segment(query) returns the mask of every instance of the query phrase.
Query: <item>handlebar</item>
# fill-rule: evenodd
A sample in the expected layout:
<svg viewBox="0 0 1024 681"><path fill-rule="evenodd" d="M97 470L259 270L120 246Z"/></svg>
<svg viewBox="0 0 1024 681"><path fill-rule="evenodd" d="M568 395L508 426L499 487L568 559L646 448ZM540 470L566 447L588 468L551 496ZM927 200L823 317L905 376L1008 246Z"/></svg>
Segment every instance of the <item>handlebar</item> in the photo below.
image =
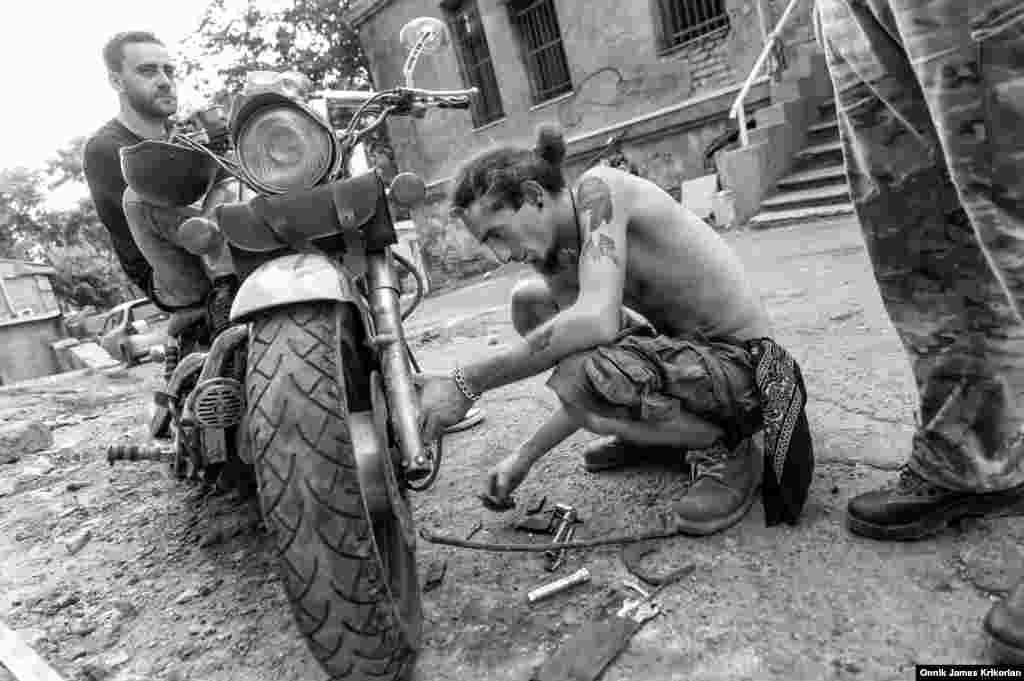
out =
<svg viewBox="0 0 1024 681"><path fill-rule="evenodd" d="M364 90L359 91L339 90L326 90L315 92L313 97L327 99L342 106L355 107L362 106L374 98L380 96L382 105L386 105L391 98L401 98L411 96L419 103L431 105L441 108L450 108L463 109L468 108L472 97L479 92L478 87L458 90L431 90L419 88L395 88L394 90L381 92Z"/></svg>
<svg viewBox="0 0 1024 681"><path fill-rule="evenodd" d="M358 106L365 103L378 93L374 91L359 91L337 90L323 90L312 94L313 98L318 99L329 99L344 105Z"/></svg>

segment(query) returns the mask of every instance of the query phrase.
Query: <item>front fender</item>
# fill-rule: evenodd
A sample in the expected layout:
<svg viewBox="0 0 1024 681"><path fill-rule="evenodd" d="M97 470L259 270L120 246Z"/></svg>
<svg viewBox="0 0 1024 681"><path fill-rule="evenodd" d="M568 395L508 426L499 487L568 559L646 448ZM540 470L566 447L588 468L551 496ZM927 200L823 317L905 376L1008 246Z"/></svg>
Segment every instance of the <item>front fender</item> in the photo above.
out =
<svg viewBox="0 0 1024 681"><path fill-rule="evenodd" d="M316 254L289 254L269 261L261 265L245 278L236 294L230 313L231 323L244 323L258 313L280 306L320 300L330 300L355 304L366 319L368 311L364 299L352 284L352 274L339 264L322 255Z"/></svg>

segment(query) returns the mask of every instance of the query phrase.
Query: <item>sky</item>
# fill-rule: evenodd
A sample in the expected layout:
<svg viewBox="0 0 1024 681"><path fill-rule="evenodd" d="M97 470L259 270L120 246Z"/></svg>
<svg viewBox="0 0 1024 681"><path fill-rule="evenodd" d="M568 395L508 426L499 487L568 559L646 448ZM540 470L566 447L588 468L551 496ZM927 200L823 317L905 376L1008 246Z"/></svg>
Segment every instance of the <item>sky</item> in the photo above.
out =
<svg viewBox="0 0 1024 681"><path fill-rule="evenodd" d="M0 64L4 65L0 111L0 168L19 166L40 167L73 137L89 134L115 115L117 107L116 95L108 84L100 53L105 42L115 33L122 30L151 30L175 52L176 43L195 30L209 0L23 0L0 3Z"/></svg>

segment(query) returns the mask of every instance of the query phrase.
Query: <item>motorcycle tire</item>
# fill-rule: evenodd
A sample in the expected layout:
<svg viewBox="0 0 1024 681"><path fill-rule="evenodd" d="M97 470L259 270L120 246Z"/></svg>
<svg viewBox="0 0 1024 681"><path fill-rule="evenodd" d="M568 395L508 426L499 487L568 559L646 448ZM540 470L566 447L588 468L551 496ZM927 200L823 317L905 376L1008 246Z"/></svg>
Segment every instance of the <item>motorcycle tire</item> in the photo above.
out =
<svg viewBox="0 0 1024 681"><path fill-rule="evenodd" d="M350 306L331 302L315 302L278 308L251 323L247 367L247 423L264 521L275 537L280 574L298 627L313 654L330 678L354 681L405 679L411 674L422 626L422 611L414 546L397 525L383 527L380 517L370 518L361 490L347 418L353 399L368 406L369 369L360 358L353 329L359 318Z"/></svg>

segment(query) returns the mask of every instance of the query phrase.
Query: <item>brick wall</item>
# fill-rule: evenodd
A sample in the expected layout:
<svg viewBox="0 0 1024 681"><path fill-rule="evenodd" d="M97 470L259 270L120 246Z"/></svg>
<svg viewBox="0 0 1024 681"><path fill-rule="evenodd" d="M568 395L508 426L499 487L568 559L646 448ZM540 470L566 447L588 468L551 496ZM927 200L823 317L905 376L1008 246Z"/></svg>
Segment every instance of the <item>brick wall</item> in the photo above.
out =
<svg viewBox="0 0 1024 681"><path fill-rule="evenodd" d="M723 87L736 82L747 74L742 74L738 77L730 60L729 48L727 35L723 33L710 36L699 40L680 50L686 55L683 59L689 66L692 79L692 86L695 93L705 92Z"/></svg>
<svg viewBox="0 0 1024 681"><path fill-rule="evenodd" d="M527 73L513 34L504 0L476 0L495 68L505 118L474 130L469 112L432 111L422 120L394 120L388 124L400 169L418 172L430 185L451 177L464 160L487 146L505 143L532 145L537 125L550 122L562 128L568 138L575 138L655 112L743 81L761 50L761 29L755 0L726 0L729 27L664 54L658 52L656 19L648 2L554 0L573 86L571 95L537 105L532 103ZM640 139L625 142L623 150L644 175L667 190L678 190L680 182L706 174L702 154L708 143L725 129L728 102L683 125L667 122L664 134L645 132ZM487 270L495 265L473 239L447 217L443 184L436 187L431 203L413 216L421 233L424 259L434 289ZM378 88L399 84L405 55L396 37L402 24L418 16L444 17L436 0L393 0L384 3L358 29ZM450 48L424 59L416 72L416 85L429 88L464 87L455 50ZM787 0L767 0L769 28L781 14ZM808 26L793 26L786 39L804 40L813 34ZM567 165L567 174L575 178L588 154ZM794 23L809 23L807 8L798 11Z"/></svg>

